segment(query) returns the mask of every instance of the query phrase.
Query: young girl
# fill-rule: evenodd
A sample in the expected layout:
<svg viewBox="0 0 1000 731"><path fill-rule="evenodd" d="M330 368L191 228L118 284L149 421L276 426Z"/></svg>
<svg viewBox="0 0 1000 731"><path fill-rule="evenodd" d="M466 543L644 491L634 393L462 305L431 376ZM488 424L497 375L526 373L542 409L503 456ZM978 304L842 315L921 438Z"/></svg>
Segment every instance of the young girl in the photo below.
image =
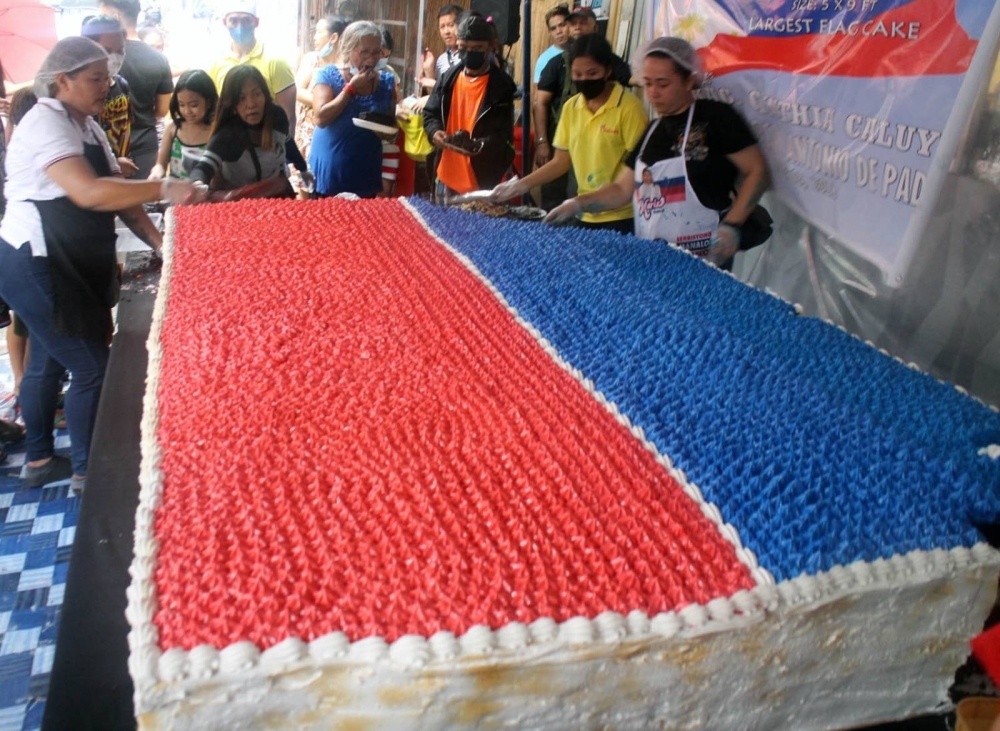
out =
<svg viewBox="0 0 1000 731"><path fill-rule="evenodd" d="M275 104L261 72L252 66L244 64L232 68L225 78L211 135L205 154L191 172L191 180L204 187L212 183L212 188L232 191L256 184L252 196L257 197L295 197L288 179L287 163L292 163L301 173L306 184L311 185L313 179L294 140L287 116L281 107Z"/></svg>
<svg viewBox="0 0 1000 731"><path fill-rule="evenodd" d="M213 120L218 97L214 83L206 72L198 70L184 72L178 79L169 106L171 119L166 125L156 164L149 175L149 179L162 179L166 173L173 178L189 178L191 171L201 158L211 137Z"/></svg>

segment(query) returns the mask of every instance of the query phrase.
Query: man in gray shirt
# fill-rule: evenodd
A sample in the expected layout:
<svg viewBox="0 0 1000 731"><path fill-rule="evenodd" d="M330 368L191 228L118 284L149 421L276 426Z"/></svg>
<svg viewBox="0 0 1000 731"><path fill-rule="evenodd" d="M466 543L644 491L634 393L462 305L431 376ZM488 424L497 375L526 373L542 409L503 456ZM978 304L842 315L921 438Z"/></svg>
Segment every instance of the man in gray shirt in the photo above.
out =
<svg viewBox="0 0 1000 731"><path fill-rule="evenodd" d="M169 63L165 56L137 38L137 20L141 8L139 0L100 0L100 13L117 18L126 30L125 59L119 73L128 82L134 117L132 122L130 156L137 167L136 179L145 179L156 162L159 144L156 128L157 121L168 115L173 83Z"/></svg>

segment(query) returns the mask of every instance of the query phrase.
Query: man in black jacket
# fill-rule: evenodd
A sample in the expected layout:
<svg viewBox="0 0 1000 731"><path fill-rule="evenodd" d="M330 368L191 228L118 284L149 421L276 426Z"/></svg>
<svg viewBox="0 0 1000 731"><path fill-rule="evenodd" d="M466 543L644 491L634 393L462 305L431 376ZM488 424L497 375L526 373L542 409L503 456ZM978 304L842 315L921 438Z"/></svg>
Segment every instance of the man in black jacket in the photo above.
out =
<svg viewBox="0 0 1000 731"><path fill-rule="evenodd" d="M510 76L494 64L492 56L493 30L486 20L478 13L469 13L459 21L458 46L461 63L450 69L436 85L423 111L424 127L429 139L441 152L437 168L437 199L441 201L452 195L496 187L508 170L514 157L513 136L513 102L516 86ZM482 150L471 155L459 151L449 142L460 130L473 140L483 140Z"/></svg>

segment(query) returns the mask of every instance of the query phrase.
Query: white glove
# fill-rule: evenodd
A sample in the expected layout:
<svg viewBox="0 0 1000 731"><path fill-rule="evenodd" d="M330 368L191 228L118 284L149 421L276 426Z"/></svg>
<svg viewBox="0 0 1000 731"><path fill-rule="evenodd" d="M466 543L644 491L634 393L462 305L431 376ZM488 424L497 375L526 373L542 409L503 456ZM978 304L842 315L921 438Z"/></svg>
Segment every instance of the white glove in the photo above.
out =
<svg viewBox="0 0 1000 731"><path fill-rule="evenodd" d="M720 266L733 257L739 248L741 237L741 231L734 226L721 222L711 243L711 247L705 257L710 263Z"/></svg>
<svg viewBox="0 0 1000 731"><path fill-rule="evenodd" d="M523 181L519 179L512 179L496 186L491 192L489 200L494 203L502 203L516 197L519 197L526 192L523 185Z"/></svg>
<svg viewBox="0 0 1000 731"><path fill-rule="evenodd" d="M165 175L165 171L163 166L157 163L158 164L154 165L148 177L149 180L162 180Z"/></svg>
<svg viewBox="0 0 1000 731"><path fill-rule="evenodd" d="M201 184L205 188L199 187L199 183L165 177L161 184L160 193L160 199L171 205L182 205L195 203L204 199L207 194L207 185Z"/></svg>
<svg viewBox="0 0 1000 731"><path fill-rule="evenodd" d="M300 172L301 185L300 183L300 190L311 195L315 190L315 175L310 171Z"/></svg>
<svg viewBox="0 0 1000 731"><path fill-rule="evenodd" d="M571 198L551 210L543 220L544 223L552 225L562 225L568 223L582 215L583 211L583 207L577 198Z"/></svg>

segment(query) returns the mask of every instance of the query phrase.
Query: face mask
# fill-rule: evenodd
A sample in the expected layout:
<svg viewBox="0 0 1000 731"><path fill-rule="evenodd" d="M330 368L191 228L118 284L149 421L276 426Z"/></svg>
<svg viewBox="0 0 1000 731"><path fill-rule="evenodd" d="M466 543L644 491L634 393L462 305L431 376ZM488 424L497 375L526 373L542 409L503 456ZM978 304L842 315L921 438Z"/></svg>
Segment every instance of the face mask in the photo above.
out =
<svg viewBox="0 0 1000 731"><path fill-rule="evenodd" d="M385 70L389 67L389 63L388 59L384 58L379 60L375 67L378 70Z"/></svg>
<svg viewBox="0 0 1000 731"><path fill-rule="evenodd" d="M587 79L574 82L579 92L588 100L594 100L605 90L607 79Z"/></svg>
<svg viewBox="0 0 1000 731"><path fill-rule="evenodd" d="M110 77L118 74L123 64L125 58L124 54L113 53L115 54L109 54L108 59L108 70Z"/></svg>
<svg viewBox="0 0 1000 731"><path fill-rule="evenodd" d="M486 61L487 54L482 51L459 50L459 56L466 68L473 70L477 70L483 67Z"/></svg>
<svg viewBox="0 0 1000 731"><path fill-rule="evenodd" d="M333 51L334 47L332 42L328 42L318 51L318 55L322 58L329 56Z"/></svg>
<svg viewBox="0 0 1000 731"><path fill-rule="evenodd" d="M238 45L244 46L249 44L254 39L254 29L255 28L241 25L234 28L229 28L229 33L232 40Z"/></svg>

